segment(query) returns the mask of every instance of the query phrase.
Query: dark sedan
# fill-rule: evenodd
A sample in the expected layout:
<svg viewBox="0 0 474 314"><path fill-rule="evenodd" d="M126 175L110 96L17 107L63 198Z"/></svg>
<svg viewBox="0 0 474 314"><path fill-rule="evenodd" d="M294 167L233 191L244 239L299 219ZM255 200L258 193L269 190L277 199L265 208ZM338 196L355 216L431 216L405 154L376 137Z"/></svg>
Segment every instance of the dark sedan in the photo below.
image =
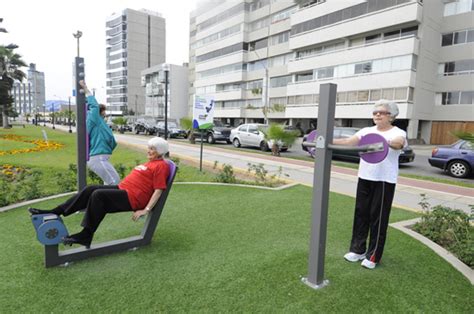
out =
<svg viewBox="0 0 474 314"><path fill-rule="evenodd" d="M359 154L355 151L333 150L333 157L337 159L341 159L354 161L358 162L360 158ZM335 127L334 129L333 138L348 138L354 135L357 131L361 130L359 128L345 127ZM399 157L399 163L408 163L414 161L415 157L414 151L408 146L402 149L402 151ZM302 150L308 151L312 157L315 157L311 153L306 147L302 146ZM302 142L306 141L307 135L305 135Z"/></svg>
<svg viewBox="0 0 474 314"><path fill-rule="evenodd" d="M184 130L179 128L177 124L174 122L168 122L167 125L168 137L173 138L186 138L188 133ZM164 136L165 132L165 122L163 121L159 121L156 126L156 132L157 136Z"/></svg>
<svg viewBox="0 0 474 314"><path fill-rule="evenodd" d="M460 140L451 145L435 147L432 151L432 156L429 160L430 165L441 169L447 172L453 177L464 178L473 174L474 170L474 143L464 140Z"/></svg>

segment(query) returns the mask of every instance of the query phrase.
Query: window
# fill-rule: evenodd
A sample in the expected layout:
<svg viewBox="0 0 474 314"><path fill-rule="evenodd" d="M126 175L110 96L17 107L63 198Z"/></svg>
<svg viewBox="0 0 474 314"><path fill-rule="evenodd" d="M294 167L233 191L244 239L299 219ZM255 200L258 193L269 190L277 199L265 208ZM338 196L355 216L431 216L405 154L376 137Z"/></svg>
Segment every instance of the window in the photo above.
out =
<svg viewBox="0 0 474 314"><path fill-rule="evenodd" d="M381 99L381 90L371 90L370 93L370 101L376 101Z"/></svg>
<svg viewBox="0 0 474 314"><path fill-rule="evenodd" d="M442 36L441 45L443 46L447 46L459 44L463 44L467 43L474 42L474 31L473 29L469 29L467 30L463 30L456 32L444 34Z"/></svg>
<svg viewBox="0 0 474 314"><path fill-rule="evenodd" d="M296 77L296 82L312 80L313 78L313 73L311 72L307 73L297 74Z"/></svg>
<svg viewBox="0 0 474 314"><path fill-rule="evenodd" d="M384 40L394 39L395 38L399 38L400 36L400 30L395 30L397 31L393 31L384 33Z"/></svg>
<svg viewBox="0 0 474 314"><path fill-rule="evenodd" d="M357 102L357 91L351 91L347 93L347 101L350 102Z"/></svg>
<svg viewBox="0 0 474 314"><path fill-rule="evenodd" d="M367 90L363 90L365 91L358 91L357 96L357 101L360 102L367 102L369 98L369 91Z"/></svg>
<svg viewBox="0 0 474 314"><path fill-rule="evenodd" d="M271 88L282 87L287 86L288 83L292 81L292 77L293 76L289 75L288 76L274 77L270 79L270 86Z"/></svg>
<svg viewBox="0 0 474 314"><path fill-rule="evenodd" d="M396 88L395 90L395 94L394 99L399 100L406 100L407 98L407 88Z"/></svg>
<svg viewBox="0 0 474 314"><path fill-rule="evenodd" d="M317 75L318 79L326 78L330 78L334 77L334 67L327 67L329 68L325 68L317 70Z"/></svg>
<svg viewBox="0 0 474 314"><path fill-rule="evenodd" d="M366 73L370 73L372 69L372 63L370 62L365 62L367 63L356 64L355 67L355 72L353 73L357 74Z"/></svg>
<svg viewBox="0 0 474 314"><path fill-rule="evenodd" d="M462 93L461 91L460 104L474 104L474 91L463 91Z"/></svg>
<svg viewBox="0 0 474 314"><path fill-rule="evenodd" d="M382 92L382 99L393 99L393 88L389 89L383 89Z"/></svg>
<svg viewBox="0 0 474 314"><path fill-rule="evenodd" d="M456 32L454 35L454 44L461 44L466 42L466 37L467 33L466 31L462 31L460 32Z"/></svg>
<svg viewBox="0 0 474 314"><path fill-rule="evenodd" d="M347 101L347 93L345 92L338 92L336 98L336 102L341 103L343 103Z"/></svg>
<svg viewBox="0 0 474 314"><path fill-rule="evenodd" d="M304 98L303 103L308 104L312 104L313 102L313 95L311 94L307 95L304 95Z"/></svg>
<svg viewBox="0 0 474 314"><path fill-rule="evenodd" d="M381 34L377 34L375 35L367 36L365 39L365 43L368 44L376 42L381 41Z"/></svg>

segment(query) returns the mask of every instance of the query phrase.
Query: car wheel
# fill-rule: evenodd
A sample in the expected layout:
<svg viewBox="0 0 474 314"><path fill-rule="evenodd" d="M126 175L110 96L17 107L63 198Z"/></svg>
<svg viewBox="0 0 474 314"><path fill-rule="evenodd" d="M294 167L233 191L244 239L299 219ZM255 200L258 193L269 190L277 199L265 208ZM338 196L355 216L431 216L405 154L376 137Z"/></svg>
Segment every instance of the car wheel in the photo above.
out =
<svg viewBox="0 0 474 314"><path fill-rule="evenodd" d="M264 141L263 140L260 144L260 150L264 152L268 151L269 149L268 144Z"/></svg>
<svg viewBox="0 0 474 314"><path fill-rule="evenodd" d="M135 131L135 135L136 133L138 135L140 132L137 128Z"/></svg>
<svg viewBox="0 0 474 314"><path fill-rule="evenodd" d="M209 133L207 137L207 142L210 144L214 144L215 142L214 136L210 133Z"/></svg>
<svg viewBox="0 0 474 314"><path fill-rule="evenodd" d="M450 175L454 177L460 178L464 178L468 176L470 172L470 170L469 166L466 162L458 160L459 161L454 161L449 164L447 169Z"/></svg>
<svg viewBox="0 0 474 314"><path fill-rule="evenodd" d="M233 141L233 146L237 148L238 148L242 145L241 144L238 138L235 138Z"/></svg>
<svg viewBox="0 0 474 314"><path fill-rule="evenodd" d="M288 148L281 148L280 150L281 152L285 152L288 151Z"/></svg>

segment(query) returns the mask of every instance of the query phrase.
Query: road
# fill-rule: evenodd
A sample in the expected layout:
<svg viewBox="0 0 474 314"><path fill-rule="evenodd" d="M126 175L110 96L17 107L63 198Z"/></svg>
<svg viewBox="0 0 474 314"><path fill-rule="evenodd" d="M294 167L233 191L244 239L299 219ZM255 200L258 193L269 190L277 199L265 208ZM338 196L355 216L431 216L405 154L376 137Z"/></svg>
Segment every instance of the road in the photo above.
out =
<svg viewBox="0 0 474 314"><path fill-rule="evenodd" d="M255 164L263 164L269 175L283 173L292 181L306 185L312 186L314 177L314 162L281 157L275 157L268 154L263 154L240 149L229 149L224 145L206 145L203 152L203 162L212 166L216 161L221 165L225 163L233 166L235 170L247 171L248 163ZM473 189L427 181L399 177L393 206L415 210L420 210L421 193L425 195L430 206L441 205L470 212L469 204L474 204L474 196ZM351 196L355 195L357 180L357 170L332 165L330 187L331 191ZM185 141L179 141L171 140L170 145L171 156L189 160L198 161L200 153L200 145L193 145ZM139 136L115 134L116 138L119 143L137 147L145 150L148 136Z"/></svg>
<svg viewBox="0 0 474 314"><path fill-rule="evenodd" d="M414 162L408 163L400 164L400 173L424 176L460 182L470 183L474 184L474 176L466 178L455 178L444 172L440 169L432 167L427 160L431 155L431 151L434 146L426 145L417 145L412 147L416 154ZM308 153L302 150L301 147L302 138L298 138L288 152L282 153L282 156L287 157L291 157L306 158L307 160L311 160ZM226 148L231 148L233 145L222 142L214 144L215 147ZM253 152L259 152L259 149L255 148L239 148L242 150ZM355 162L338 160L340 162L345 162L349 164L355 165ZM180 141L186 142L186 140L177 140Z"/></svg>

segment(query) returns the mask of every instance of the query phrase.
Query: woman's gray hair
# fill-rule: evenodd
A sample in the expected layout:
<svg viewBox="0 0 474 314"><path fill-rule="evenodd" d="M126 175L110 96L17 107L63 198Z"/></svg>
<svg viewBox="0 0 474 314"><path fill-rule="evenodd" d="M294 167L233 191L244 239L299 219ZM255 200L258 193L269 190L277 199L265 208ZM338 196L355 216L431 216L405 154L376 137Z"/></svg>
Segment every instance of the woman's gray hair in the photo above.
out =
<svg viewBox="0 0 474 314"><path fill-rule="evenodd" d="M377 107L382 107L389 112L390 112L391 121L394 121L396 117L397 117L399 113L399 109L397 104L395 102L384 99L381 99L374 104L374 109L379 108Z"/></svg>

